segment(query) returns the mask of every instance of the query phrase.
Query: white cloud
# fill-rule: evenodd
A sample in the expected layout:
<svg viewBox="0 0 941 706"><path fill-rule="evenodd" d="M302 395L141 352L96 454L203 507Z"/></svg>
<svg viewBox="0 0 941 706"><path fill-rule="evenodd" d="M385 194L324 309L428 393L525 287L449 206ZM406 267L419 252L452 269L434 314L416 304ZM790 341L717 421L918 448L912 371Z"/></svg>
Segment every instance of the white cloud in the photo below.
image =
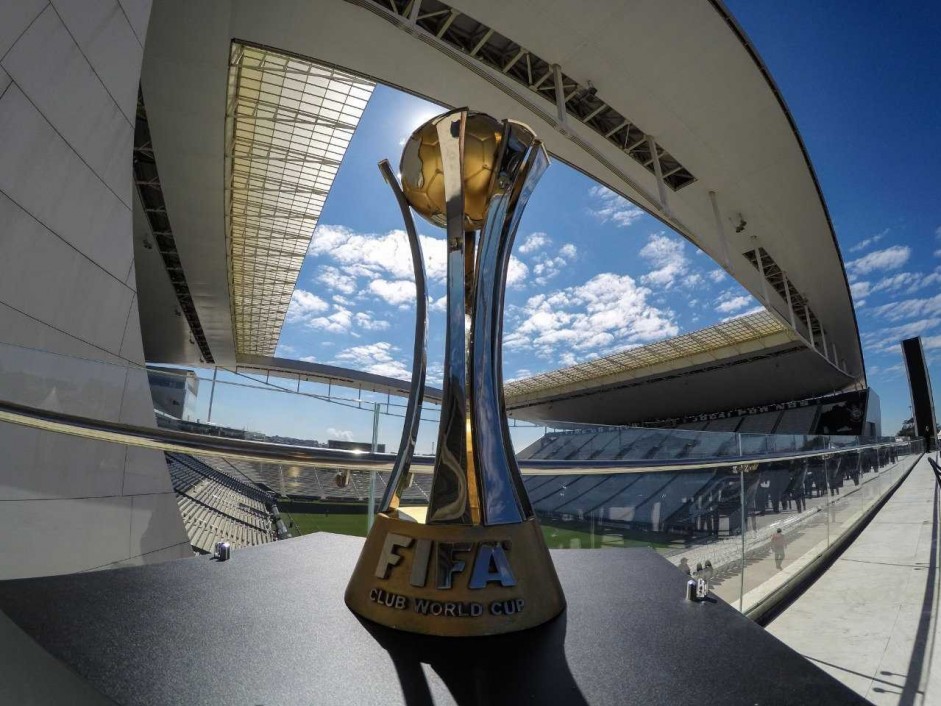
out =
<svg viewBox="0 0 941 706"><path fill-rule="evenodd" d="M535 283L539 285L543 285L558 274L567 263L565 259L561 257L553 257L543 256L532 266L532 272L535 278Z"/></svg>
<svg viewBox="0 0 941 706"><path fill-rule="evenodd" d="M412 306L415 300L416 294L414 281L408 280L392 280L376 279L369 282L368 289L371 293L393 306Z"/></svg>
<svg viewBox="0 0 941 706"><path fill-rule="evenodd" d="M891 276L885 277L872 286L871 291L874 292L882 291L893 292L907 286L914 285L921 279L922 275L908 272L902 272Z"/></svg>
<svg viewBox="0 0 941 706"><path fill-rule="evenodd" d="M721 319L721 322L725 322L745 317L765 310L763 306L759 305L752 308Z"/></svg>
<svg viewBox="0 0 941 706"><path fill-rule="evenodd" d="M317 362L317 358L316 357L312 355L307 355L309 356L303 356L299 359L302 361L311 363L315 363Z"/></svg>
<svg viewBox="0 0 941 706"><path fill-rule="evenodd" d="M923 338L922 341L923 348L926 350L930 350L937 349L941 348L941 335L932 336Z"/></svg>
<svg viewBox="0 0 941 706"><path fill-rule="evenodd" d="M557 255L553 256L550 252L544 251L536 255L531 270L536 284L542 286L561 272L577 255L577 249L574 244L568 243L559 248Z"/></svg>
<svg viewBox="0 0 941 706"><path fill-rule="evenodd" d="M411 371L405 366L404 362L394 357L393 353L399 350L397 346L384 341L352 347L338 354L335 361L336 364L383 376L406 380L411 378Z"/></svg>
<svg viewBox="0 0 941 706"><path fill-rule="evenodd" d="M581 285L530 297L522 307L511 307L508 311L511 322L504 342L508 349L531 349L544 358L558 357L562 364L570 364L578 358L585 359L590 353L615 346L624 347L631 344L656 340L677 334L678 328L673 319L673 311L659 309L647 302L652 290L637 285L633 277L602 272Z"/></svg>
<svg viewBox="0 0 941 706"><path fill-rule="evenodd" d="M640 256L645 259L656 269L641 277L641 283L666 288L672 287L676 279L686 274L689 266L689 261L684 252L684 243L677 238L668 236L663 233L657 233L650 236L647 243L639 252Z"/></svg>
<svg viewBox="0 0 941 706"><path fill-rule="evenodd" d="M884 278L873 287L873 292L881 291L894 292L904 289L909 294L933 285L936 286L941 284L941 266L931 273L913 273L905 272Z"/></svg>
<svg viewBox="0 0 941 706"><path fill-rule="evenodd" d="M353 432L349 430L339 430L333 427L329 427L327 430L327 434L329 438L346 441L353 441L354 437Z"/></svg>
<svg viewBox="0 0 941 706"><path fill-rule="evenodd" d="M881 232L863 240L849 248L850 252L859 252L877 243L889 233L889 229L886 229Z"/></svg>
<svg viewBox="0 0 941 706"><path fill-rule="evenodd" d="M343 272L352 277L371 276L391 276L395 279L413 279L412 261L406 233L402 230L394 230L384 234L362 234L343 226L331 225L320 225L315 229L307 255L330 257L338 263ZM446 274L446 241L442 238L419 235L428 278L435 281L444 281Z"/></svg>
<svg viewBox="0 0 941 706"><path fill-rule="evenodd" d="M332 333L343 334L351 332L353 324L353 313L347 308L335 305L335 310L331 315L309 318L306 322L308 327L318 330L323 330Z"/></svg>
<svg viewBox="0 0 941 706"><path fill-rule="evenodd" d="M746 307L753 302L752 298L748 296L742 295L740 296L734 297L721 302L715 308L716 312L727 314L738 311Z"/></svg>
<svg viewBox="0 0 941 706"><path fill-rule="evenodd" d="M937 268L934 272L926 274L922 273L902 272L884 277L876 282L857 280L851 284L851 292L858 305L862 305L867 296L880 292L890 294L904 290L907 293L913 293L927 287L941 285L941 268Z"/></svg>
<svg viewBox="0 0 941 706"><path fill-rule="evenodd" d="M871 252L862 257L847 263L847 270L852 275L860 276L878 270L887 270L896 269L904 265L908 260L911 254L911 248L907 246L896 245L885 249Z"/></svg>
<svg viewBox="0 0 941 706"><path fill-rule="evenodd" d="M929 316L941 314L941 293L932 297L922 298L916 298L894 302L877 307L872 311L875 315L883 317L891 321L896 321L921 316Z"/></svg>
<svg viewBox="0 0 941 706"><path fill-rule="evenodd" d="M544 232L534 232L528 236L518 249L520 253L527 254L538 251L543 249L551 243L551 239Z"/></svg>
<svg viewBox="0 0 941 706"><path fill-rule="evenodd" d="M509 383L532 376L533 372L527 368L522 368L517 370L515 374L511 377L504 380L505 383Z"/></svg>
<svg viewBox="0 0 941 706"><path fill-rule="evenodd" d="M907 291L915 291L915 289L919 289L933 285L941 285L941 268L937 268L933 273L924 276L915 288L910 289Z"/></svg>
<svg viewBox="0 0 941 706"><path fill-rule="evenodd" d="M709 278L712 282L717 283L721 282L726 279L726 274L724 270L718 268L711 271L707 274Z"/></svg>
<svg viewBox="0 0 941 706"><path fill-rule="evenodd" d="M427 367L426 372L426 385L434 386L439 388L443 386L443 379L444 371L443 362L430 362Z"/></svg>
<svg viewBox="0 0 941 706"><path fill-rule="evenodd" d="M410 249L405 231L394 230L384 234L370 234L358 233L344 226L322 225L315 229L308 251L308 256L330 258L339 265L330 269L353 279L354 290L368 287L357 284L358 278L393 280L414 281ZM419 235L427 277L432 283L444 283L446 279L447 263L447 247L445 239ZM520 286L528 273L527 265L512 255L508 268L508 286ZM383 292L390 291L383 285L379 285ZM335 283L338 278L334 277L330 280Z"/></svg>
<svg viewBox="0 0 941 706"><path fill-rule="evenodd" d="M335 267L329 266L325 266L320 268L316 281L322 284L328 289L337 291L343 294L352 294L357 290L355 278L343 273Z"/></svg>
<svg viewBox="0 0 941 706"><path fill-rule="evenodd" d="M910 322L899 326L879 329L862 333L863 344L867 351L878 353L883 353L891 351L896 351L900 341L905 339L923 335L941 324L941 317L933 317Z"/></svg>
<svg viewBox="0 0 941 706"><path fill-rule="evenodd" d="M318 296L308 291L301 289L296 289L292 294L291 300L286 315L286 321L289 323L296 323L308 321L315 315L327 311L330 305Z"/></svg>
<svg viewBox="0 0 941 706"><path fill-rule="evenodd" d="M507 286L518 288L522 287L529 272L528 266L517 258L511 256L507 271Z"/></svg>
<svg viewBox="0 0 941 706"><path fill-rule="evenodd" d="M601 185L596 185L589 190L589 194L597 205L589 208L589 212L603 224L610 222L619 227L628 227L642 217L644 213L641 209L633 205L620 195Z"/></svg>
<svg viewBox="0 0 941 706"><path fill-rule="evenodd" d="M354 316L357 327L367 331L375 331L386 330L390 327L390 323L385 320L379 320L375 319L372 312L357 312Z"/></svg>
<svg viewBox="0 0 941 706"><path fill-rule="evenodd" d="M872 288L870 281L859 281L852 283L850 287L852 296L860 303L870 294Z"/></svg>
<svg viewBox="0 0 941 706"><path fill-rule="evenodd" d="M904 366L900 363L884 368L878 365L867 366L867 371L870 376L880 375L884 377L890 377L902 372Z"/></svg>

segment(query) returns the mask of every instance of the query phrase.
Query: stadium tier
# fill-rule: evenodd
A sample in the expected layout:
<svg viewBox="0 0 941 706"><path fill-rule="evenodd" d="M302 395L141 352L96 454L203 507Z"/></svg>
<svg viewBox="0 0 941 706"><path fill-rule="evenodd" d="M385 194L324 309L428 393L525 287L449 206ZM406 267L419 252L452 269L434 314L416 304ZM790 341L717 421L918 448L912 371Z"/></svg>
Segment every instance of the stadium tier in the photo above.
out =
<svg viewBox="0 0 941 706"><path fill-rule="evenodd" d="M283 464L268 463L200 457L202 463L228 475L237 476L278 495L309 499L354 502L367 502L369 495L370 472L366 471L347 471L335 468L309 468ZM431 476L426 474L414 474L410 485L402 495L403 502L407 504L427 504L431 488ZM376 495L381 496L385 489L388 478L388 473L380 472L376 474Z"/></svg>
<svg viewBox="0 0 941 706"><path fill-rule="evenodd" d="M272 542L277 536L277 509L272 499L265 493L191 456L167 452L166 458L174 491L177 495L177 501L193 550L211 554L217 541L227 541L233 549Z"/></svg>
<svg viewBox="0 0 941 706"><path fill-rule="evenodd" d="M538 515L547 524L579 522L591 522L595 531L677 534L696 539L740 534L742 522L740 483L745 483L747 522L758 516L800 513L814 505L813 499L837 495L847 482L855 486L866 482L868 475L897 462L900 454L896 446L888 445L881 448L867 448L827 457L823 455L763 462L761 469L742 481L731 465L675 471L646 471L637 473L532 475L523 477L527 492Z"/></svg>

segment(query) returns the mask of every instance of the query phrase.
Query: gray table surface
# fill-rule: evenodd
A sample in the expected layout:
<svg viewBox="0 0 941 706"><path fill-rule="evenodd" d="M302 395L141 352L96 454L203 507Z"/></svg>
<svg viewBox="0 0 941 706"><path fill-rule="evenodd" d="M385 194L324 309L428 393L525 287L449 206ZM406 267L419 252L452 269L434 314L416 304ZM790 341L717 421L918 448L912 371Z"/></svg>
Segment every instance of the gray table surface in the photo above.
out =
<svg viewBox="0 0 941 706"><path fill-rule="evenodd" d="M501 703L624 704L845 704L866 702L720 600L694 604L684 600L685 576L650 549L553 550L552 554L569 604L566 613L542 627L513 635L485 638L429 638L395 632L356 618L341 599L363 540L323 533L234 552L231 561L221 563L202 558L110 571L0 582L0 609L39 644L107 696L122 704L497 704Z"/></svg>

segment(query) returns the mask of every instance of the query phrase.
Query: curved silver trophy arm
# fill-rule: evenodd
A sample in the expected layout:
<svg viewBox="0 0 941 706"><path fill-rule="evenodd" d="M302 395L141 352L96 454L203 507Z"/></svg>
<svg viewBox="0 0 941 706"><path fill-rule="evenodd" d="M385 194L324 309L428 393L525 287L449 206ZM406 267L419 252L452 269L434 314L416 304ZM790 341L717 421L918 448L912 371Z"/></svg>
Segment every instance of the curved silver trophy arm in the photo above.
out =
<svg viewBox="0 0 941 706"><path fill-rule="evenodd" d="M468 324L469 285L473 284L474 233L464 230L464 191L463 168L464 138L468 110L459 108L438 118L436 124L444 181L447 245L447 312L446 316L447 346L445 353L443 391L436 458L427 518L427 523L479 524L479 502L473 460L470 453L467 375L468 354L466 336Z"/></svg>
<svg viewBox="0 0 941 706"><path fill-rule="evenodd" d="M416 287L416 311L413 355L412 378L398 453L379 507L379 512L388 513L398 508L401 496L408 484L408 473L416 443L425 385L427 360L427 285L421 246L407 200L387 160L382 160L379 164L380 172L394 194L402 214L410 247Z"/></svg>
<svg viewBox="0 0 941 706"><path fill-rule="evenodd" d="M514 454L505 413L502 366L502 339L505 287L513 242L525 207L537 183L549 165L545 149L528 128L506 120L499 159L477 258L477 285L474 296L470 367L473 443L480 493L483 524L488 525L517 523L534 516Z"/></svg>

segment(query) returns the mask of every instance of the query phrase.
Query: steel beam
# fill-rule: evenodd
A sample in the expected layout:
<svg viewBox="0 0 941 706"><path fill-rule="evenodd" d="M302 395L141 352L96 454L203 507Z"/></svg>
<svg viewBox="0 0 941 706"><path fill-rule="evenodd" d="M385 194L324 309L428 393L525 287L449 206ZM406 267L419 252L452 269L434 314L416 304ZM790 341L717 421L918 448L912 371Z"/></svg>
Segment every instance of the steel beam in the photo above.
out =
<svg viewBox="0 0 941 706"><path fill-rule="evenodd" d="M724 267L727 272L732 273L733 271L730 258L730 254L719 207L716 194L713 190L708 192L712 208L718 236Z"/></svg>
<svg viewBox="0 0 941 706"><path fill-rule="evenodd" d="M666 216L673 217L668 204L666 186L664 181L656 143L653 136L649 135L645 135L646 140L653 159L654 171L657 183L659 201L661 209Z"/></svg>
<svg viewBox="0 0 941 706"><path fill-rule="evenodd" d="M555 94L558 122L564 126L566 123L566 117L567 113L565 105L564 87L563 86L561 68L558 64L554 64L552 68L555 90Z"/></svg>
<svg viewBox="0 0 941 706"><path fill-rule="evenodd" d="M507 73L522 57L528 53L527 50L521 47L516 55L503 67L502 72Z"/></svg>
<svg viewBox="0 0 941 706"><path fill-rule="evenodd" d="M475 44L470 53L470 56L475 56L486 43L492 35L494 31L491 27L485 33L481 39Z"/></svg>
<svg viewBox="0 0 941 706"><path fill-rule="evenodd" d="M442 25L436 33L436 37L440 39L450 27L460 13L456 10L452 9L450 12L449 17L444 21Z"/></svg>

